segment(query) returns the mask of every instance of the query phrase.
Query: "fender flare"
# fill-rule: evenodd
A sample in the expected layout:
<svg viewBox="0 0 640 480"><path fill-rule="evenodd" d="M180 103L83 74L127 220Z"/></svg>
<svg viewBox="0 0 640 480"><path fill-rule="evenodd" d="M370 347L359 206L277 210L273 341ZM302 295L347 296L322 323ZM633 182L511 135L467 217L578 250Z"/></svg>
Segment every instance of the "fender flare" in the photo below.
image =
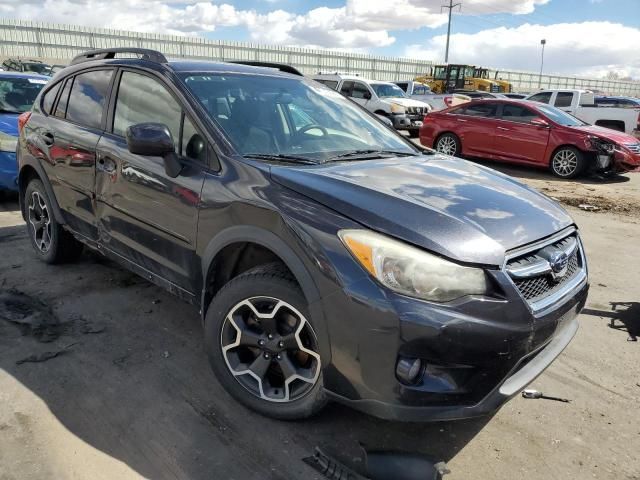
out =
<svg viewBox="0 0 640 480"><path fill-rule="evenodd" d="M22 186L25 167L29 166L35 170L39 180L43 183L46 193L49 198L56 221L60 224L66 224L62 211L58 203L49 179L43 167L36 159L27 157L28 158L21 158L19 162L20 166L18 181L20 188L19 195L21 212L24 219L26 220L26 215L24 203L24 191L27 185L25 184L23 190Z"/></svg>
<svg viewBox="0 0 640 480"><path fill-rule="evenodd" d="M206 288L207 273L215 257L224 247L237 242L248 242L255 243L269 249L281 259L293 274L299 283L309 305L320 299L320 293L314 281L303 263L293 250L286 242L272 232L259 227L245 225L243 226L232 226L217 234L208 244L202 256L202 274L203 278L201 300L203 315L208 305L204 305Z"/></svg>
<svg viewBox="0 0 640 480"><path fill-rule="evenodd" d="M217 234L208 244L202 256L202 271L203 281L201 297L201 319L204 325L207 307L205 303L206 293L206 283L208 270L217 254L225 247L235 242L252 242L269 249L281 259L293 274L298 282L308 303L308 309L320 346L320 352L324 365L329 365L331 361L331 343L322 305L320 293L311 275L300 258L284 240L269 230L253 226L241 225L243 226L232 226Z"/></svg>

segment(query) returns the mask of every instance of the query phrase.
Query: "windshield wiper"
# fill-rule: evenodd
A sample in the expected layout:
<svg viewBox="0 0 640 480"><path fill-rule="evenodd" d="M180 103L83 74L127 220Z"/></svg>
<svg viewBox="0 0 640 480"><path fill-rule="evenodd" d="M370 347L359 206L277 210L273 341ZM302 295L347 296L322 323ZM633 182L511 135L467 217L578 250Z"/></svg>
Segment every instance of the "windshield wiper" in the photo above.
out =
<svg viewBox="0 0 640 480"><path fill-rule="evenodd" d="M368 159L373 158L369 155L378 155L409 156L416 156L419 154L414 152L398 151L391 150L371 149L363 149L359 150L355 150L341 154L329 158L325 161L333 161L353 157L364 156Z"/></svg>
<svg viewBox="0 0 640 480"><path fill-rule="evenodd" d="M319 163L306 157L297 156L293 155L279 154L248 153L243 155L244 157L251 158L266 160L272 160L288 162L296 163L313 165L317 165Z"/></svg>

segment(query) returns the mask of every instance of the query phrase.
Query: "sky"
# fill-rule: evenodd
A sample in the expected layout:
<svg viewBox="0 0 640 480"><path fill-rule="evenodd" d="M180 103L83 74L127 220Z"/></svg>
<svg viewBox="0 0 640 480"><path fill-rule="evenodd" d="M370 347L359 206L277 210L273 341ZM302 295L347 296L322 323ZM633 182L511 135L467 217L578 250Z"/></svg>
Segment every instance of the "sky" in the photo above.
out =
<svg viewBox="0 0 640 480"><path fill-rule="evenodd" d="M425 59L440 62L444 61L448 10L440 8L447 0L170 0L1 0L0 17L84 25L147 32L202 36L207 38L341 50L389 56ZM599 77L613 73L620 77L640 78L640 0L453 0L461 6L454 9L449 59L450 63L465 63L512 70L539 71L542 39L546 40L544 63L546 73Z"/></svg>

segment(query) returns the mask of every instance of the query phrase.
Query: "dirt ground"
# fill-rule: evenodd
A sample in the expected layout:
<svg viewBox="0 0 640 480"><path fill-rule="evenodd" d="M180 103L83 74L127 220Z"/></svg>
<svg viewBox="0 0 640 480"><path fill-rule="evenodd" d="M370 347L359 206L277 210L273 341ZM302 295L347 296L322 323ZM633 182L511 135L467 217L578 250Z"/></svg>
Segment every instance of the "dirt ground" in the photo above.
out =
<svg viewBox="0 0 640 480"><path fill-rule="evenodd" d="M332 404L317 419L292 423L268 420L239 406L221 389L209 368L202 344L202 331L197 310L95 254L85 254L77 264L49 267L34 258L15 201L0 201L0 479L277 479L321 478L302 461L318 445L359 466L359 441L373 448L420 452L447 462L452 472L446 480L493 479L640 479L640 421L640 343L627 341L629 331L640 335L640 217L640 174L631 174L604 183L587 180L567 182L553 180L545 173L513 168L502 169L565 203L581 229L590 264L591 290L578 335L556 362L531 386L548 394L571 399L571 403L515 398L491 418L461 422L429 424L406 424L381 421ZM587 212L573 206L586 203L600 208Z"/></svg>

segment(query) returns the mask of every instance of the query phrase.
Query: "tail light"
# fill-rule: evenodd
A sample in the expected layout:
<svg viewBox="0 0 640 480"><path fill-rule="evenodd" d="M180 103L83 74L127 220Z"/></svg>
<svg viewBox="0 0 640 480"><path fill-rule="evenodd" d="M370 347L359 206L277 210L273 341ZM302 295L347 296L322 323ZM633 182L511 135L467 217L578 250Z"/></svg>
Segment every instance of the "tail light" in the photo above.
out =
<svg viewBox="0 0 640 480"><path fill-rule="evenodd" d="M444 102L447 106L448 107L452 106L453 101L453 97L451 96L445 96L443 100L444 100Z"/></svg>
<svg viewBox="0 0 640 480"><path fill-rule="evenodd" d="M31 110L23 113L18 116L18 129L19 135L22 131L22 130L30 118L31 114Z"/></svg>

